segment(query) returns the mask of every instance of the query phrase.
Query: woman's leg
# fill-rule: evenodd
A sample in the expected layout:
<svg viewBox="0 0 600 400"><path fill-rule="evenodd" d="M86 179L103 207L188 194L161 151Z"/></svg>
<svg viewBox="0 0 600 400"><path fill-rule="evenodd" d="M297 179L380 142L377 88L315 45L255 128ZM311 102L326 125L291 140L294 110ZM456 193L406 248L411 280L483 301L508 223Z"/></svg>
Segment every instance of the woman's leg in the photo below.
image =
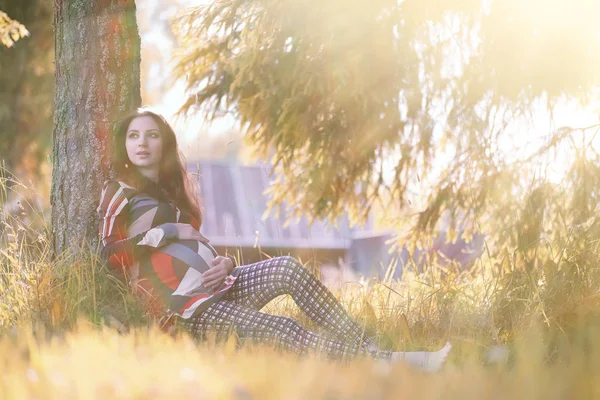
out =
<svg viewBox="0 0 600 400"><path fill-rule="evenodd" d="M359 355L370 356L375 358L390 359L391 352L370 351L356 344L337 340L316 334L302 327L294 320L290 318L263 313L252 308L223 299L211 305L199 315L188 320L180 319L180 324L182 324L195 336L203 340L211 332L216 334L218 340L224 340L233 330L242 340L263 344L274 345L280 348L300 355L305 354L311 350L323 355L330 359L345 361L349 360Z"/></svg>
<svg viewBox="0 0 600 400"><path fill-rule="evenodd" d="M226 299L256 310L260 310L270 301L280 295L289 294L295 302L312 320L342 341L351 343L365 348L369 351L379 351L370 338L366 337L364 331L351 317L330 291L320 280L292 256L278 257L241 267L242 271L227 295Z"/></svg>

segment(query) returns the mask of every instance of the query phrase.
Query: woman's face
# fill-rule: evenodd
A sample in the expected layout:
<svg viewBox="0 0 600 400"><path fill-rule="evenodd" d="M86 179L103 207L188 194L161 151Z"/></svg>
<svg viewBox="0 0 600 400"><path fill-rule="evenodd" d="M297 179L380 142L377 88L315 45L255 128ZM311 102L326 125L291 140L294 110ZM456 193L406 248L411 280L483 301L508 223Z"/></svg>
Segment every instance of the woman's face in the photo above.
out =
<svg viewBox="0 0 600 400"><path fill-rule="evenodd" d="M158 126L154 119L150 116L140 116L133 119L130 123L127 129L125 142L127 154L133 165L139 169L141 173L150 178L158 178L159 167L162 156L163 144L163 139Z"/></svg>

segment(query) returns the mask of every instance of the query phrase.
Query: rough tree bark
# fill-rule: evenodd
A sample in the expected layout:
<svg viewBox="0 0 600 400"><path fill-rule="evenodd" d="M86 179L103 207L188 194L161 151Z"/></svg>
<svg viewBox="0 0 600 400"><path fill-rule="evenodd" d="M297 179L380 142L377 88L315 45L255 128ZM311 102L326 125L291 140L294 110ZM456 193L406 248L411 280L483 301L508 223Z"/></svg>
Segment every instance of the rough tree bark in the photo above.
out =
<svg viewBox="0 0 600 400"><path fill-rule="evenodd" d="M53 241L56 256L66 250L80 248L83 244L96 246L98 241L98 225L96 210L102 183L109 175L109 151L111 127L114 121L125 113L140 106L140 39L136 21L134 0L54 0L55 49L55 75L56 79L53 139L53 171L51 195Z"/></svg>

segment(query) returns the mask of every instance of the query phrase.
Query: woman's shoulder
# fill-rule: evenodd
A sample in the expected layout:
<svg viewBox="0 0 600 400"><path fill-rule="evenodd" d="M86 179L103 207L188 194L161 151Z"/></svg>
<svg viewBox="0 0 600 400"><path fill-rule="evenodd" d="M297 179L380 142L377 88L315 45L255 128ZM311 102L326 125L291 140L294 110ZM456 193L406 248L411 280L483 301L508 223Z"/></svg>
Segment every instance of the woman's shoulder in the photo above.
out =
<svg viewBox="0 0 600 400"><path fill-rule="evenodd" d="M118 214L128 202L127 194L125 188L123 188L118 180L110 179L104 182L98 206L96 210L97 214L101 217L114 214Z"/></svg>
<svg viewBox="0 0 600 400"><path fill-rule="evenodd" d="M109 179L105 181L104 180L103 187L104 189L109 188L119 189L119 188L132 190L136 189L134 187L124 181L123 179L119 178L112 178L114 179Z"/></svg>
<svg viewBox="0 0 600 400"><path fill-rule="evenodd" d="M100 207L105 206L105 208L112 204L120 203L122 202L127 203L132 194L135 190L135 188L131 186L123 180L118 178L115 178L104 181L102 190L100 198Z"/></svg>
<svg viewBox="0 0 600 400"><path fill-rule="evenodd" d="M107 179L109 180L104 181L102 191L103 197L113 197L118 194L118 195L129 198L135 191L137 189L131 185L124 180L119 178Z"/></svg>

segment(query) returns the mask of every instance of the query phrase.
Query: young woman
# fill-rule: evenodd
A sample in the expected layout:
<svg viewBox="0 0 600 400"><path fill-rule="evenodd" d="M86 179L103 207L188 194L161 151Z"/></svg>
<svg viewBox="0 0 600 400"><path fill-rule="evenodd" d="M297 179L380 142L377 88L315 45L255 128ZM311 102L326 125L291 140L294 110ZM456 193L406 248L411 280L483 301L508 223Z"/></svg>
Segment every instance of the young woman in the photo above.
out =
<svg viewBox="0 0 600 400"><path fill-rule="evenodd" d="M449 343L439 352L391 352L378 349L319 279L292 257L278 257L245 266L236 266L230 258L219 256L199 231L202 217L178 149L174 132L163 117L150 111L139 110L115 124L113 143L113 166L119 178L105 182L97 212L100 217L101 253L111 266L124 273L149 311L157 315L173 316L195 336L203 339L211 331L219 338L225 338L233 329L241 339L271 345L300 354L315 350L330 359L347 360L359 355L391 360L402 360L428 370L436 370L442 365L450 349ZM270 300L288 293L301 309L330 335L319 335L304 328L290 318L259 312ZM215 259L208 266L201 255L208 247Z"/></svg>

